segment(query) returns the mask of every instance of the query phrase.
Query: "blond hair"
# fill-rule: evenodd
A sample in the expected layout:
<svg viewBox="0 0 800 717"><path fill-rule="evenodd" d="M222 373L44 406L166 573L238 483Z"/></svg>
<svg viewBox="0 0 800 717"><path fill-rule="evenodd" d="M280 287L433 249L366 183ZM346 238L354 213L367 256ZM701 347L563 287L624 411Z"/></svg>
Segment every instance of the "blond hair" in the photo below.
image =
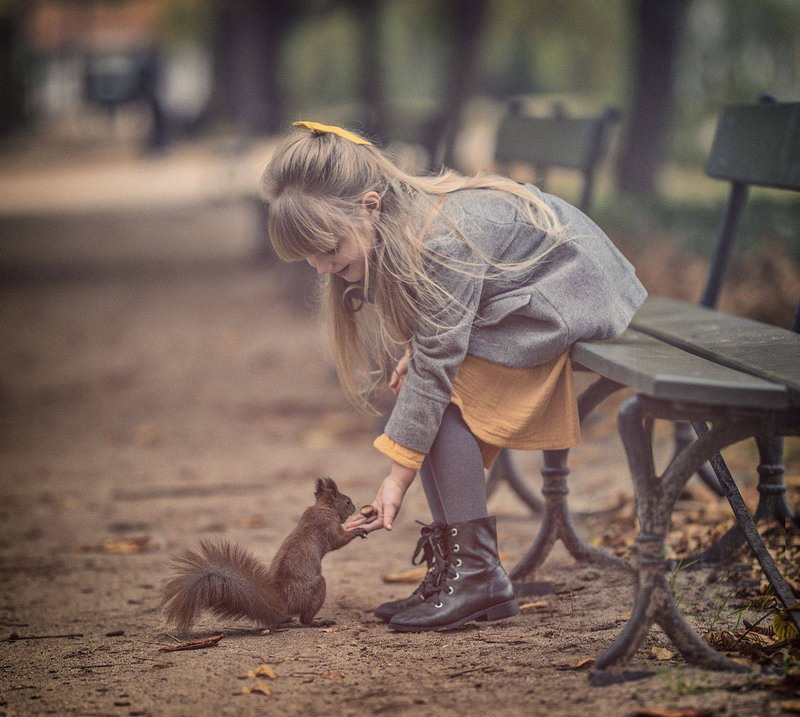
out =
<svg viewBox="0 0 800 717"><path fill-rule="evenodd" d="M486 263L502 271L518 271L532 266L556 246L523 262L499 263L479 250L439 208L447 195L461 189L499 189L507 201L520 200L532 225L559 237L563 230L554 212L534 193L511 179L485 174L466 177L449 170L428 177L404 172L376 147L356 144L335 134L300 130L291 132L277 148L261 179L262 198L268 203L268 235L277 255L284 261L298 261L318 252L330 252L347 236L356 241L367 259L363 286L354 285L335 275L325 274L319 280L319 305L324 316L328 343L341 386L350 400L362 408L369 408L374 390L389 378L391 370L423 322L446 331L465 317L457 302L426 269L425 260L474 276L479 265ZM459 240L468 244L473 261L455 260L427 246L423 238L436 217L443 217ZM374 225L375 241L371 257L362 239L359 210L364 193L375 190L381 197L380 215Z"/></svg>

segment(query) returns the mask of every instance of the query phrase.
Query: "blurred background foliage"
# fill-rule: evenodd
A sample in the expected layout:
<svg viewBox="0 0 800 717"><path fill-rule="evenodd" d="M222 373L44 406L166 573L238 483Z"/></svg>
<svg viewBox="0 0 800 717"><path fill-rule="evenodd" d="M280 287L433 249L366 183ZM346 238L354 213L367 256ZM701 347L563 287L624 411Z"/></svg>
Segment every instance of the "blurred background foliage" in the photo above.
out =
<svg viewBox="0 0 800 717"><path fill-rule="evenodd" d="M800 2L793 0L347 0L0 0L0 134L7 144L25 133L43 132L95 104L111 115L133 104L146 108L148 135L141 140L148 151L162 151L171 143L222 134L248 140L278 134L297 118L347 124L386 145L399 141L424 146L432 170L444 164L468 171L492 168L492 134L509 98L526 97L535 111L549 113L556 101L572 114L596 114L608 107L618 108L622 116L601 181L593 215L630 233L672 233L694 251L708 250L726 191L724 183L701 179L718 115L726 104L752 101L768 92L782 101L797 101L800 72ZM755 192L744 229L770 226L799 260L800 209L796 198L784 192ZM139 71L138 90L114 98L112 85L95 84L92 98L86 78L101 78L121 55ZM57 104L53 84L72 84L78 100ZM571 186L566 179L563 190L568 199ZM563 189L556 176L552 188Z"/></svg>

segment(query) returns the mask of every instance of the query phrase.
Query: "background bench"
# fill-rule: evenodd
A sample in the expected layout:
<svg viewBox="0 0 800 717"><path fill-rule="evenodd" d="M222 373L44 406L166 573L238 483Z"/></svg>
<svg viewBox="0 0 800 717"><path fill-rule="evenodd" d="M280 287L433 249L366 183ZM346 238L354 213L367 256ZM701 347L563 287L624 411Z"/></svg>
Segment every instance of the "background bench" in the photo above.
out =
<svg viewBox="0 0 800 717"><path fill-rule="evenodd" d="M620 118L619 110L610 107L597 116L579 117L568 117L561 106L555 106L551 117L525 115L521 101L511 101L497 131L495 157L500 172L507 174L512 164L530 165L535 169L537 186L544 188L548 170L553 167L579 173L581 179L580 196L576 204L583 212L588 213L594 196L595 176L607 151L611 131ZM535 515L541 515L549 521L544 504L526 483L515 467L510 450L504 448L495 459L487 477L487 497L491 496L502 482L506 483ZM571 540L575 530L565 530L561 538L570 541L574 553L582 553L583 547L578 540ZM567 513L560 516L557 523L571 520ZM530 585L525 588L530 595L538 590Z"/></svg>

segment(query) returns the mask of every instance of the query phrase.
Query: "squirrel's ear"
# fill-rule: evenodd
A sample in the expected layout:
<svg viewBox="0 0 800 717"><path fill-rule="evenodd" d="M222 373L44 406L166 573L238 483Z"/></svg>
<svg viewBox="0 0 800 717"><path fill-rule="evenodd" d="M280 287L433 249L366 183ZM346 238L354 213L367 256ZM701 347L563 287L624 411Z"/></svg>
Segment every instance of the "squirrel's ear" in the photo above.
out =
<svg viewBox="0 0 800 717"><path fill-rule="evenodd" d="M338 493L338 490L335 483L330 478L326 477L317 480L316 484L315 495L317 498L324 493L329 493L334 495Z"/></svg>
<svg viewBox="0 0 800 717"><path fill-rule="evenodd" d="M339 493L338 487L334 480L330 478L325 478L326 484L329 491L334 495L338 495Z"/></svg>

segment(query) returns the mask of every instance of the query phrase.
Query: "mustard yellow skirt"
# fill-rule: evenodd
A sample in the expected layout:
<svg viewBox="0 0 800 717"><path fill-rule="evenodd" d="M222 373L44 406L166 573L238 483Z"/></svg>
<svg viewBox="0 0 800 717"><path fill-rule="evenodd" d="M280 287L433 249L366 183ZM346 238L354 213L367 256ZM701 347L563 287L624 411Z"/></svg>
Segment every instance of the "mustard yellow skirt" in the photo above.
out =
<svg viewBox="0 0 800 717"><path fill-rule="evenodd" d="M462 363L454 381L451 401L460 408L463 419L479 444L484 467L489 468L502 448L526 450L555 450L573 447L581 442L577 402L569 351L539 366L519 368L506 367L468 354ZM375 440L374 445L385 454L403 465L418 469L424 459L424 454L408 449L383 434Z"/></svg>
<svg viewBox="0 0 800 717"><path fill-rule="evenodd" d="M519 368L506 367L471 355L466 356L454 381L451 402L459 406L463 419L479 443L485 468L490 467L501 448L528 450L552 450L570 448L580 443L581 438L577 402L569 351L539 366Z"/></svg>

